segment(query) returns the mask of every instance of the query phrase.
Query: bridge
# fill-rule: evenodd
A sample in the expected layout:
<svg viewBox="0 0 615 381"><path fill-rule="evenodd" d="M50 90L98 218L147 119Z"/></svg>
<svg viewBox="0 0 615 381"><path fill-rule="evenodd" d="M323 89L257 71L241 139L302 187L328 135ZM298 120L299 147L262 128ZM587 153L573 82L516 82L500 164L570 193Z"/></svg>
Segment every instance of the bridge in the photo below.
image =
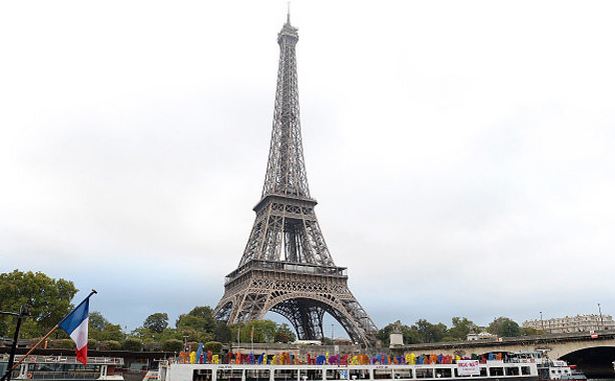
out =
<svg viewBox="0 0 615 381"><path fill-rule="evenodd" d="M591 348L604 347L615 347L615 331L611 330L597 331L597 338L592 338L589 332L585 332L526 336L507 338L500 338L496 340L485 340L412 344L397 346L390 348L396 353L441 353L445 355L458 355L468 356L473 353L480 355L493 352L507 352L545 350L550 358L557 359L577 351Z"/></svg>

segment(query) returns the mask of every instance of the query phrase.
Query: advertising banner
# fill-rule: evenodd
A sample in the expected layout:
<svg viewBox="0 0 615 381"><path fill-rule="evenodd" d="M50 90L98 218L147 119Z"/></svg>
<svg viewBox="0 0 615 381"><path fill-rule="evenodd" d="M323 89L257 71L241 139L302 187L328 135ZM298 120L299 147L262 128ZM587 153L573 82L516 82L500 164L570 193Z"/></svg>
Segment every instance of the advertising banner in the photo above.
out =
<svg viewBox="0 0 615 381"><path fill-rule="evenodd" d="M459 376L463 376L480 375L479 360L457 360L457 368Z"/></svg>

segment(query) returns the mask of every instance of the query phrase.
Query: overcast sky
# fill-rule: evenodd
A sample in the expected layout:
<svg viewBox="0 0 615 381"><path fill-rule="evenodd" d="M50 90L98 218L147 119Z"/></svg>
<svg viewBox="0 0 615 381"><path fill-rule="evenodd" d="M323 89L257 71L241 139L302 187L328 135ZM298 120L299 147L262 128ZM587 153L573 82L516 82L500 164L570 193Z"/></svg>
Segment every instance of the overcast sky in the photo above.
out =
<svg viewBox="0 0 615 381"><path fill-rule="evenodd" d="M452 316L465 316L481 325L503 315L519 321L535 318L597 313L615 314L615 235L615 96L614 3L587 1L297 1L292 1L292 24L300 29L297 50L304 151L311 194L318 200L317 217L337 266L348 266L350 288L379 327L398 319L409 325L421 318L449 325ZM207 1L3 2L0 6L0 271L33 270L74 281L80 290L75 302L94 287L99 293L90 304L113 322L133 329L153 312L167 312L172 319L198 305L215 306L223 294L223 277L237 267L253 223L266 171L278 59L277 33L286 19L286 1Z"/></svg>

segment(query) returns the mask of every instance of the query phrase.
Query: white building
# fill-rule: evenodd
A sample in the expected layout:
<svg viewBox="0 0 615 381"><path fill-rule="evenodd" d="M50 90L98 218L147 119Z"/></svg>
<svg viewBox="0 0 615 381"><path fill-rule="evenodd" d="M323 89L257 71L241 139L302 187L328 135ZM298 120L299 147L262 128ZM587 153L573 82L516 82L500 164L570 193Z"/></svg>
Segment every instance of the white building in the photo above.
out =
<svg viewBox="0 0 615 381"><path fill-rule="evenodd" d="M498 336L490 333L484 330L479 333L471 332L467 335L466 341L490 340L492 341L498 339Z"/></svg>
<svg viewBox="0 0 615 381"><path fill-rule="evenodd" d="M615 322L611 315L595 315L578 315L574 317L554 318L546 320L537 320L525 321L521 326L525 328L532 328L550 333L588 332L609 329L615 329Z"/></svg>

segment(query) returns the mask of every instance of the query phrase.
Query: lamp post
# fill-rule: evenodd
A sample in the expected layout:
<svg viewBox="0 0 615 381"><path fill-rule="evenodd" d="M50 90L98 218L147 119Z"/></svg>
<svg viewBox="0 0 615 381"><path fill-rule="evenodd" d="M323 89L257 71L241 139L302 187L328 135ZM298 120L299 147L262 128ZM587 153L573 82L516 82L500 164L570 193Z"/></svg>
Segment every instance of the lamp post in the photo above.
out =
<svg viewBox="0 0 615 381"><path fill-rule="evenodd" d="M544 334L544 323L542 313L542 311L540 311L540 315L541 325L542 328L541 329L543 332Z"/></svg>
<svg viewBox="0 0 615 381"><path fill-rule="evenodd" d="M1 378L2 381L10 381L11 377L12 371L17 345L19 334L20 329L23 317L30 315L30 307L27 305L21 307L19 313L6 312L0 311L0 314L16 316L17 318L17 322L11 349L7 366L7 370L5 374Z"/></svg>
<svg viewBox="0 0 615 381"><path fill-rule="evenodd" d="M332 334L331 339L333 344L334 338L334 323L331 324L332 328Z"/></svg>
<svg viewBox="0 0 615 381"><path fill-rule="evenodd" d="M600 325L599 329L603 329L604 325L603 322L603 318L601 310L601 304L599 303L597 303L599 311L600 321Z"/></svg>

